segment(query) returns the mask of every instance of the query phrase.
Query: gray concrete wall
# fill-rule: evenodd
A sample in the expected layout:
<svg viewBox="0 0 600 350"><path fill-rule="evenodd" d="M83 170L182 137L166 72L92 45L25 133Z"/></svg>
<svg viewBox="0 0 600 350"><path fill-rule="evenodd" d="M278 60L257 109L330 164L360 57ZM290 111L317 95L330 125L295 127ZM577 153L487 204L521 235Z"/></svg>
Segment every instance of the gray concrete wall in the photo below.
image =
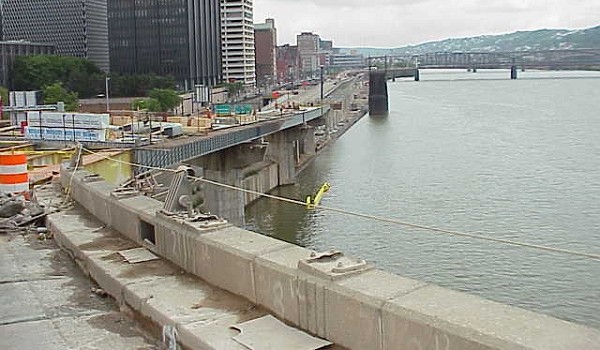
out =
<svg viewBox="0 0 600 350"><path fill-rule="evenodd" d="M71 174L63 171L60 179L65 187L72 184L73 198L104 223L117 229L126 236L212 284L241 296L270 310L277 316L302 329L352 349L368 350L415 349L449 350L526 349L552 350L557 349L599 349L600 331L535 313L371 268L362 261L336 254L332 257L318 259L313 251L228 225L210 225L180 221L153 213L162 206L160 202L142 196L119 200L110 196L111 186L103 182L85 182L90 174L84 171L78 171L71 182ZM141 219L154 226L156 238L154 245L140 240Z"/></svg>
<svg viewBox="0 0 600 350"><path fill-rule="evenodd" d="M278 164L269 164L268 166L260 170L255 174L247 177L242 180L242 187L260 193L267 193L276 188L279 182L278 177ZM245 193L244 196L244 204L248 205L261 196L255 194Z"/></svg>
<svg viewBox="0 0 600 350"><path fill-rule="evenodd" d="M269 143L267 151L266 157L279 165L279 185L295 184L296 178L297 152L298 143L302 136L301 127L296 127L294 128L285 130L268 136L267 139Z"/></svg>

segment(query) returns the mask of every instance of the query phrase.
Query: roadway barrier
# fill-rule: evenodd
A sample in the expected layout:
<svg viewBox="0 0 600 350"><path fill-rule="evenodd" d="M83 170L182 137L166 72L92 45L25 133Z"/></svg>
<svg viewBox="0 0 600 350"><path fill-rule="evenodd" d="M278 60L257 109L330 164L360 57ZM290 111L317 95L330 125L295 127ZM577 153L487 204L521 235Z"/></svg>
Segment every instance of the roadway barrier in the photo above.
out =
<svg viewBox="0 0 600 350"><path fill-rule="evenodd" d="M61 178L63 186L71 186L73 198L105 224L119 230L123 235L214 285L241 296L270 310L273 314L297 327L351 349L370 350L413 349L457 350L518 349L598 349L600 334L598 330L396 275L375 269L363 260L348 257L337 251L319 253L220 222L206 223L193 222L156 213L163 203L150 198L133 194L125 198L116 197L112 193L115 188L86 171L70 172L63 168Z"/></svg>
<svg viewBox="0 0 600 350"><path fill-rule="evenodd" d="M29 191L29 181L27 165L27 155L23 153L7 153L5 154L0 154L0 192L5 193L19 193Z"/></svg>

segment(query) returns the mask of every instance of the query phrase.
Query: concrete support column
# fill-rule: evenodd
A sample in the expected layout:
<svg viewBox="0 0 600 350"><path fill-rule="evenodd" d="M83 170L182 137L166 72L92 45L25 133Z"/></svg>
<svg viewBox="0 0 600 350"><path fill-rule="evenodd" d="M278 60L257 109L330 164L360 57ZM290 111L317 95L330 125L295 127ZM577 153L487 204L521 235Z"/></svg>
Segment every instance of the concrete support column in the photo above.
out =
<svg viewBox="0 0 600 350"><path fill-rule="evenodd" d="M310 156L314 155L316 152L316 146L315 129L313 126L307 125L302 128L301 151L299 151L303 154Z"/></svg>
<svg viewBox="0 0 600 350"><path fill-rule="evenodd" d="M226 219L231 223L242 228L245 223L245 217L244 212L245 204L244 193L240 191L225 188L210 184L204 184L204 190L206 203L205 207L213 214ZM221 183L237 187L242 187L242 169L214 170L204 169L204 178Z"/></svg>
<svg viewBox="0 0 600 350"><path fill-rule="evenodd" d="M241 188L243 181L243 170L246 166L264 160L264 150L258 147L254 147L251 145L244 145L231 148L196 159L190 163L200 166L204 169L204 177L209 180ZM243 192L210 184L204 184L205 202L205 206L210 212L226 219L231 223L242 228L245 222L244 210L245 204L245 196Z"/></svg>
<svg viewBox="0 0 600 350"><path fill-rule="evenodd" d="M302 137L301 128L296 127L279 132L267 137L269 144L267 151L267 157L278 164L279 186L283 185L294 184L296 180L296 168L299 151L299 141Z"/></svg>
<svg viewBox="0 0 600 350"><path fill-rule="evenodd" d="M369 80L370 78L369 87L369 112L371 116L382 115L387 115L389 110L388 101L388 94L387 87L386 72L372 71L371 70Z"/></svg>

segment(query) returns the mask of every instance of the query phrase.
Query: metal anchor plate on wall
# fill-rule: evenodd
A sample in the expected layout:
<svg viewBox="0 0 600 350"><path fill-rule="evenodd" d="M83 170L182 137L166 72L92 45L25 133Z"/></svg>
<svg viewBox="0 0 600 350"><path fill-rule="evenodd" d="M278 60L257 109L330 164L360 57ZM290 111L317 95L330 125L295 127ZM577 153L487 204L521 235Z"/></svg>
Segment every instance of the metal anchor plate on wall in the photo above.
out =
<svg viewBox="0 0 600 350"><path fill-rule="evenodd" d="M362 273L374 268L363 259L359 259L345 256L342 252L333 249L328 252L318 253L312 253L310 258L299 260L298 265L298 269L315 276L331 280L335 280Z"/></svg>

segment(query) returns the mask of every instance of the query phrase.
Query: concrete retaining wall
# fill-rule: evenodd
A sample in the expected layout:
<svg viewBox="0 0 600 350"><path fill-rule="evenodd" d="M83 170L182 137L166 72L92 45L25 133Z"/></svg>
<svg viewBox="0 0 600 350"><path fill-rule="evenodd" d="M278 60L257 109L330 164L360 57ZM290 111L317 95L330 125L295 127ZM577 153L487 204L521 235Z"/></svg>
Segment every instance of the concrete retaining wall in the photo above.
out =
<svg viewBox="0 0 600 350"><path fill-rule="evenodd" d="M140 196L120 200L110 196L113 187L102 181L89 182L91 174L80 170L71 178L71 174L63 171L61 178L64 186L72 183L73 198L104 223L117 229L126 236L212 284L227 290L265 307L281 318L298 327L348 348L364 350L419 349L451 350L490 349L599 349L600 331L549 317L363 266L359 260L336 256L319 258L313 252L300 247L228 225L213 226L187 222L154 214L163 204L150 198ZM142 225L153 227L154 244L141 239Z"/></svg>

